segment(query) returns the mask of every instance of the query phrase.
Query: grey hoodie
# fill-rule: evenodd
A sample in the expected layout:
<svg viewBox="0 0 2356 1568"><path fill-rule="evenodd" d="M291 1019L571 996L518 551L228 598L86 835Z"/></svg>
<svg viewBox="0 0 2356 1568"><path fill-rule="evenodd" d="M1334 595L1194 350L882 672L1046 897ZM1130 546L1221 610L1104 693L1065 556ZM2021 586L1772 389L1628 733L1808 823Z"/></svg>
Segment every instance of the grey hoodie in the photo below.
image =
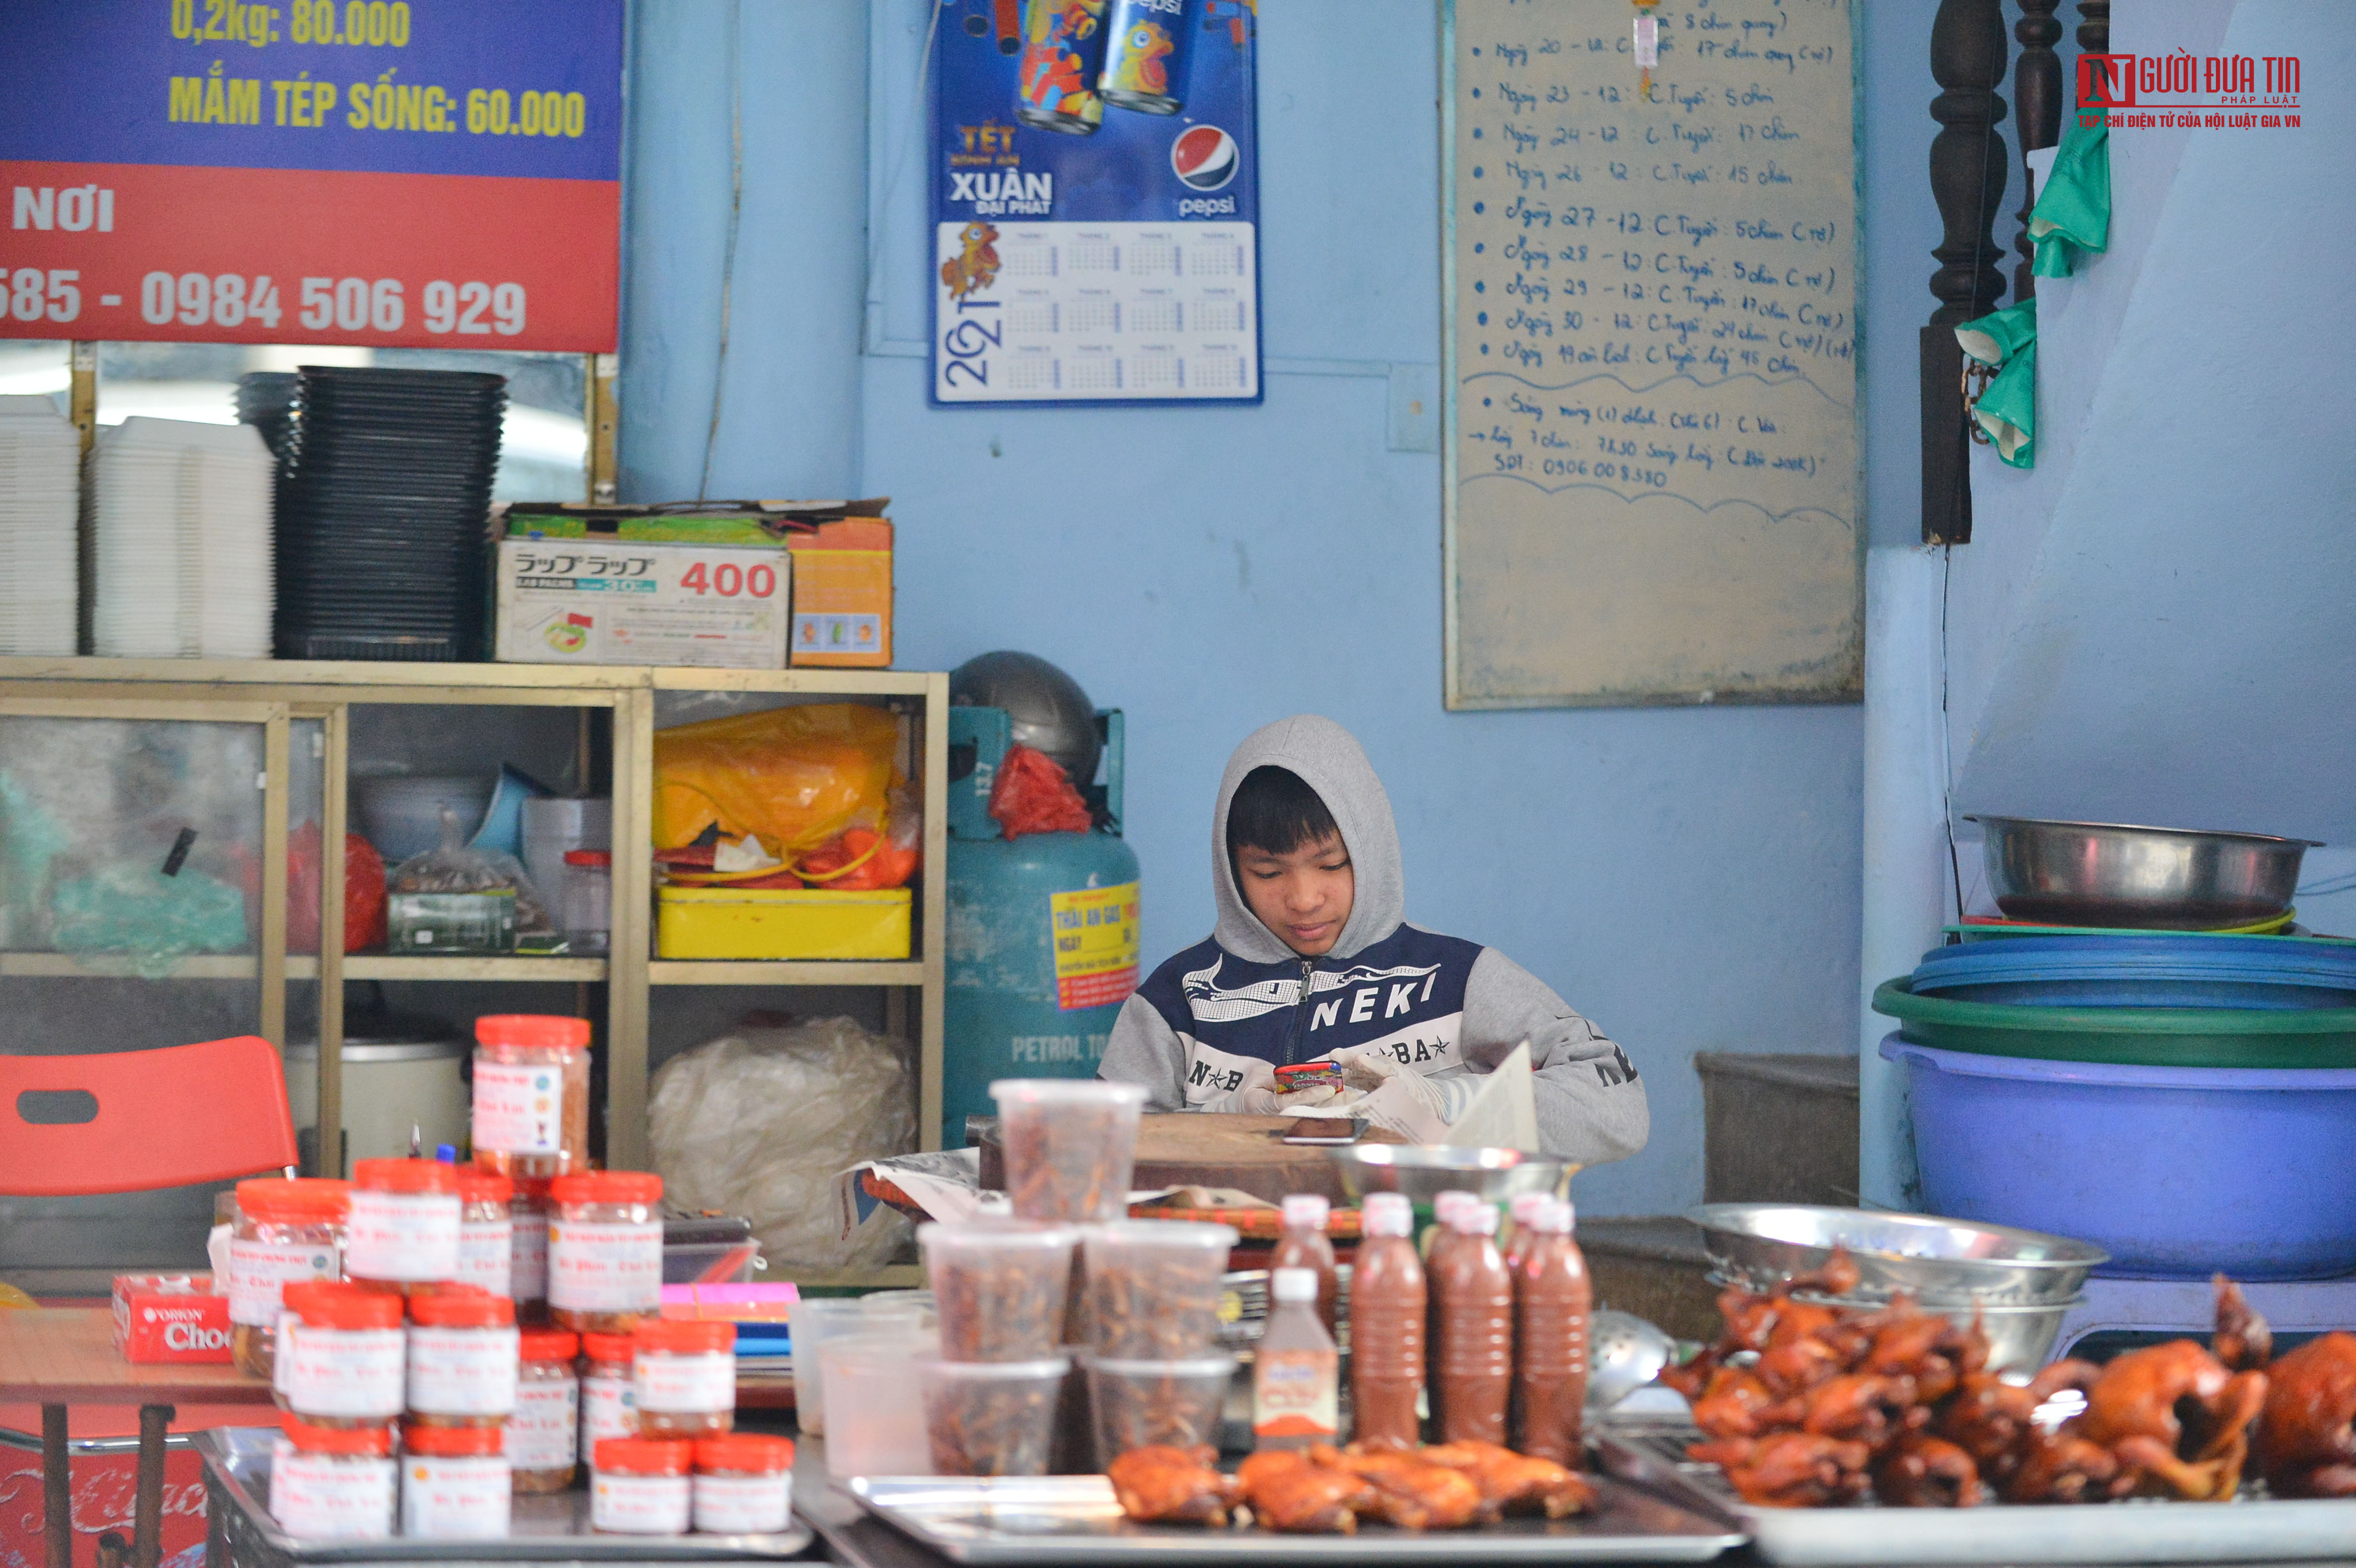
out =
<svg viewBox="0 0 2356 1568"><path fill-rule="evenodd" d="M1312 1061L1341 1047L1375 1046L1426 1075L1440 1091L1450 1120L1470 1102L1480 1074L1493 1070L1525 1039L1530 1043L1540 1141L1547 1153L1590 1164L1622 1158L1644 1147L1650 1125L1644 1088L1627 1054L1545 985L1496 950L1406 923L1401 859L1390 803L1362 748L1344 728L1319 716L1302 715L1271 723L1249 736L1231 757L1219 788L1211 843L1216 922L1214 935L1166 961L1122 1007L1099 1070L1100 1077L1145 1084L1150 1110L1228 1110L1255 1064ZM1250 911L1236 883L1226 846L1228 805L1244 777L1268 764L1291 770L1319 794L1340 828L1355 873L1353 910L1333 950L1312 960L1296 954Z"/></svg>

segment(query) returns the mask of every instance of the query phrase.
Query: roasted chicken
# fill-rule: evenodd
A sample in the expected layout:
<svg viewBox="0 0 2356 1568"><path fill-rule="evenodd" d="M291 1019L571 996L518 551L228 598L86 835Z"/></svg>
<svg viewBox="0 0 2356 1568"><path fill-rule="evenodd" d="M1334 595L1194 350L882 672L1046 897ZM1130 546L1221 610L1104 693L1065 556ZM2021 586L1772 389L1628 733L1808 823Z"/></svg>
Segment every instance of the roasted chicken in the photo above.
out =
<svg viewBox="0 0 2356 1568"><path fill-rule="evenodd" d="M1215 1468L1215 1451L1206 1446L1189 1449L1151 1445L1119 1456L1106 1469L1125 1515L1140 1522L1173 1523L1224 1527L1229 1522L1230 1511L1243 1497L1241 1481Z"/></svg>
<svg viewBox="0 0 2356 1568"><path fill-rule="evenodd" d="M1376 1489L1375 1516L1395 1527L1412 1531L1456 1529L1481 1520L1485 1511L1481 1488L1467 1475L1429 1461L1424 1451L1354 1445L1345 1451L1321 1445L1309 1450L1312 1462L1357 1475Z"/></svg>
<svg viewBox="0 0 2356 1568"><path fill-rule="evenodd" d="M1975 1461L1963 1448L1948 1441L1911 1432L1896 1440L1873 1469L1875 1493L1881 1502L1893 1506L1956 1508L1976 1506L1984 1499L1984 1488Z"/></svg>
<svg viewBox="0 0 2356 1568"><path fill-rule="evenodd" d="M1693 1459L1719 1465L1735 1490L1746 1501L1768 1507L1814 1507L1855 1501L1864 1496L1869 1485L1867 1470L1873 1455L1868 1445L1795 1431L1783 1431L1756 1439L1741 1439L1697 1445L1687 1451Z"/></svg>
<svg viewBox="0 0 2356 1568"><path fill-rule="evenodd" d="M1235 1474L1257 1521L1269 1529L1295 1533L1355 1533L1359 1511L1376 1512L1380 1496L1369 1482L1355 1473L1313 1462L1308 1455L1293 1450L1262 1450L1245 1458Z"/></svg>
<svg viewBox="0 0 2356 1568"><path fill-rule="evenodd" d="M2187 1339L2127 1351L2108 1363L2087 1391L2087 1410L2063 1425L2063 1433L2111 1450L2123 1468L2136 1472L2135 1493L2199 1501L2227 1500L2235 1494L2248 1449L2247 1429L2265 1402L2268 1380L2263 1371L2233 1372L2208 1349Z"/></svg>
<svg viewBox="0 0 2356 1568"><path fill-rule="evenodd" d="M2356 1335L2335 1330L2290 1351L2273 1365L2265 1402L2256 1429L2254 1456L2271 1490L2279 1497L2342 1498L2356 1496Z"/></svg>
<svg viewBox="0 0 2356 1568"><path fill-rule="evenodd" d="M1592 1485L1575 1472L1552 1460L1521 1454L1493 1445L1470 1441L1428 1446L1419 1455L1431 1465L1460 1470L1476 1484L1483 1507L1492 1514L1534 1514L1556 1520L1590 1509L1596 1497Z"/></svg>

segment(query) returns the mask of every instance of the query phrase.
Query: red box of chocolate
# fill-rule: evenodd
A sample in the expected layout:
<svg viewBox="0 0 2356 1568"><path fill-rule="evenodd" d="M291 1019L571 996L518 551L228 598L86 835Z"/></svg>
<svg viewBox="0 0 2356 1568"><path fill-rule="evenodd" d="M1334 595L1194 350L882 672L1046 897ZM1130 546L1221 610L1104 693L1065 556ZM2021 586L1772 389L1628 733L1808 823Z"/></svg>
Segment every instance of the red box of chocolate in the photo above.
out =
<svg viewBox="0 0 2356 1568"><path fill-rule="evenodd" d="M135 1363L228 1363L231 1360L229 1297L213 1294L212 1275L202 1273L119 1276L113 1280L112 1303L115 1347L126 1360Z"/></svg>

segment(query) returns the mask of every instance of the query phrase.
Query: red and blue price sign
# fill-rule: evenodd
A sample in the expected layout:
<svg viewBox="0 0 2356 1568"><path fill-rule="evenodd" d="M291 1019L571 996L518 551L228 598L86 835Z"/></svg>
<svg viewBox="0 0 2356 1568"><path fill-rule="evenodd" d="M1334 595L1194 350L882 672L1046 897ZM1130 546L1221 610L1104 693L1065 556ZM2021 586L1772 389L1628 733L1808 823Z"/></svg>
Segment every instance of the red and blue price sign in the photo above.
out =
<svg viewBox="0 0 2356 1568"><path fill-rule="evenodd" d="M350 344L591 352L613 351L618 336L622 0L0 0L0 337Z"/></svg>

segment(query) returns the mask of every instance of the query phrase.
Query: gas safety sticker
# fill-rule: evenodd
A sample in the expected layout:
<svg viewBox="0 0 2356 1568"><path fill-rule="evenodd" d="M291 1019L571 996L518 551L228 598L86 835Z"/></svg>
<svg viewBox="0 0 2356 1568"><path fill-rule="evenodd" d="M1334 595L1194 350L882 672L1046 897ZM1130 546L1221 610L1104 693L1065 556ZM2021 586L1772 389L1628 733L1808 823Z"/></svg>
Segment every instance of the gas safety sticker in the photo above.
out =
<svg viewBox="0 0 2356 1568"><path fill-rule="evenodd" d="M1141 948L1139 928L1140 884L1135 881L1105 888L1078 890L1050 894L1051 918L1059 1010L1074 1010L1114 1005L1124 1001L1137 987Z"/></svg>

